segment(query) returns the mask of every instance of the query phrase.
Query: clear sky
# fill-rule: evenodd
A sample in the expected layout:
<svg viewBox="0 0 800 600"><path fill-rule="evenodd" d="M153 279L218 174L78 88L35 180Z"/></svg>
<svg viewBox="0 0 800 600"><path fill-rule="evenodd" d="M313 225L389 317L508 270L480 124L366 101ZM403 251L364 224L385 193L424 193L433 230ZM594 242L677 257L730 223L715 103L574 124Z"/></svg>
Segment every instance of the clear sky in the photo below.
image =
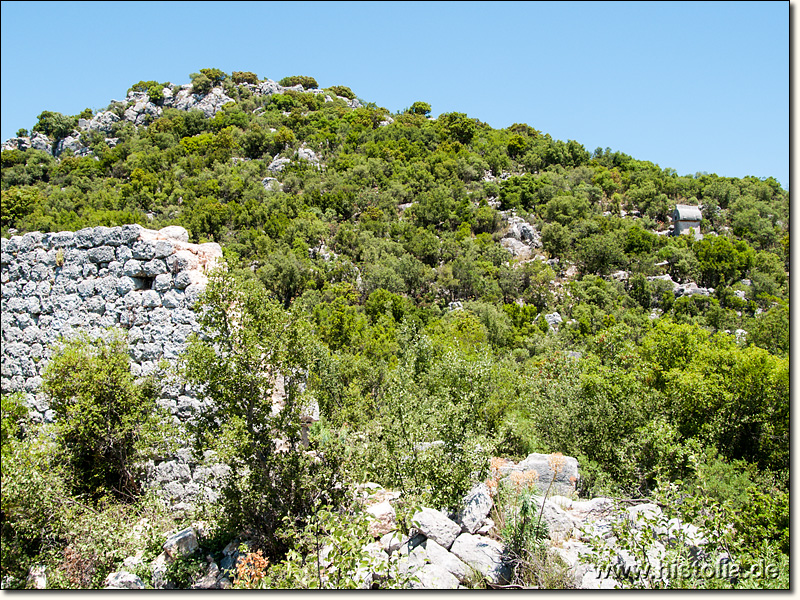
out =
<svg viewBox="0 0 800 600"><path fill-rule="evenodd" d="M560 140L576 139L590 151L605 146L686 174L705 172L726 176L774 177L789 188L789 2L35 2L3 1L1 26L2 140L13 137L19 128L31 129L43 109L75 115L85 108L102 109L113 99L123 99L128 88L140 79L189 84L189 74L205 67L254 72L274 80L290 75L313 75L321 86L347 85L361 98L397 112L420 100L430 103L434 114L459 111L499 128L524 122Z"/></svg>

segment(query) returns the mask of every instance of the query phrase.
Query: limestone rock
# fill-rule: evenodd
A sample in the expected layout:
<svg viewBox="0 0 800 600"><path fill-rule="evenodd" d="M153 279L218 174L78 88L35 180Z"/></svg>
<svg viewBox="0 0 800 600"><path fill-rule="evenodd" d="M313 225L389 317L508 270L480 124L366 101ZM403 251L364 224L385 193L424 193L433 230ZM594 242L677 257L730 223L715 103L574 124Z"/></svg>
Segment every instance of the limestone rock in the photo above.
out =
<svg viewBox="0 0 800 600"><path fill-rule="evenodd" d="M168 557L174 560L180 556L190 554L199 548L197 536L193 527L189 527L169 537L162 547Z"/></svg>
<svg viewBox="0 0 800 600"><path fill-rule="evenodd" d="M483 522L489 514L493 505L493 501L489 489L485 483L480 483L471 489L464 501L464 507L460 513L457 520L462 526L462 531L468 532L474 534L481 526Z"/></svg>
<svg viewBox="0 0 800 600"><path fill-rule="evenodd" d="M276 174L284 170L286 166L292 162L289 158L275 157L267 168L270 172Z"/></svg>
<svg viewBox="0 0 800 600"><path fill-rule="evenodd" d="M443 514L430 508L424 507L413 515L412 520L413 525L417 530L428 538L432 539L437 542L446 549L450 548L454 541L461 531L461 527Z"/></svg>
<svg viewBox="0 0 800 600"><path fill-rule="evenodd" d="M104 582L105 586L105 589L145 589L145 586L143 582L137 575L124 571L118 571L108 575Z"/></svg>
<svg viewBox="0 0 800 600"><path fill-rule="evenodd" d="M459 582L465 582L470 574L470 567L466 564L454 554L448 551L432 539L427 539L420 545L424 549L431 563L438 565L456 577Z"/></svg>
<svg viewBox="0 0 800 600"><path fill-rule="evenodd" d="M500 584L508 583L512 574L511 569L503 562L503 545L492 539L467 533L461 533L451 547L451 552L466 564L474 569L493 583Z"/></svg>
<svg viewBox="0 0 800 600"><path fill-rule="evenodd" d="M397 528L395 517L395 510L387 500L370 506L365 511L374 518L369 523L369 533L375 538L380 538L384 535L393 531Z"/></svg>
<svg viewBox="0 0 800 600"><path fill-rule="evenodd" d="M411 589L457 589L459 585L459 580L451 573L444 568L436 564L433 563L422 566L415 574L418 581L412 581L410 585Z"/></svg>
<svg viewBox="0 0 800 600"><path fill-rule="evenodd" d="M550 493L567 496L572 495L575 491L579 475L577 458L564 456L562 468L553 481L553 472L550 463L550 454L533 453L517 464L506 465L500 468L501 474L505 476L514 471L522 472L535 471L538 475L538 483L543 492L552 480L553 483Z"/></svg>

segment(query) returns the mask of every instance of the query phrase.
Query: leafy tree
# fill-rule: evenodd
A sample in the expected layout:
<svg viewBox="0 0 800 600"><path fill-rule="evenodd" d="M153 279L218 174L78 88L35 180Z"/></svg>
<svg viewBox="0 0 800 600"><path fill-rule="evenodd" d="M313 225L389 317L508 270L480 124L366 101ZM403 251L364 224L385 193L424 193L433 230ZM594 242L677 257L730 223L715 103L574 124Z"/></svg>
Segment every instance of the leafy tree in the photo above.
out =
<svg viewBox="0 0 800 600"><path fill-rule="evenodd" d="M14 227L24 217L31 213L36 205L42 200L42 195L38 188L32 187L26 187L20 188L16 186L0 191L2 217L0 215L0 222L3 228L10 227Z"/></svg>
<svg viewBox="0 0 800 600"><path fill-rule="evenodd" d="M428 103L420 101L415 101L407 111L416 115L427 116L431 113L431 105Z"/></svg>
<svg viewBox="0 0 800 600"><path fill-rule="evenodd" d="M477 132L477 126L474 120L469 118L463 113L444 113L437 118L437 124L444 138L457 141L462 144L469 144Z"/></svg>
<svg viewBox="0 0 800 600"><path fill-rule="evenodd" d="M698 265L703 285L710 287L716 287L722 284L730 285L737 280L742 278L752 264L754 252L746 242L735 240L722 236L707 236L694 244L693 249L698 261Z"/></svg>
<svg viewBox="0 0 800 600"><path fill-rule="evenodd" d="M569 248L571 243L571 235L569 229L558 223L548 223L543 226L542 231L542 244L544 249L553 257L563 257L565 253Z"/></svg>
<svg viewBox="0 0 800 600"><path fill-rule="evenodd" d="M54 354L44 373L44 390L51 400L51 407L59 416L56 426L56 438L60 453L70 472L70 483L77 492L96 498L108 495L129 499L141 492L138 470L143 459L153 450L154 436L167 433L159 429L158 420L164 418L156 404L159 390L154 377L137 384L131 372L126 342L118 335L106 340L79 338L64 345Z"/></svg>
<svg viewBox="0 0 800 600"><path fill-rule="evenodd" d="M606 276L615 268L622 266L622 248L617 235L612 232L607 234L597 234L581 240L577 244L577 263L581 272Z"/></svg>
<svg viewBox="0 0 800 600"><path fill-rule="evenodd" d="M200 318L204 337L191 340L185 359L186 377L202 390L206 403L192 428L196 448L200 453L212 448L231 469L224 481L222 500L228 524L233 531L250 531L258 545L272 557L280 556L290 544L283 518L289 519L289 527L300 527L320 500L336 502L335 470L328 457L317 461L305 453L301 441L301 416L312 399L310 369L321 359L320 348L306 320L295 318L268 295L262 285L253 279L218 271L212 273L201 301L204 308ZM278 404L272 399L281 380L284 392Z"/></svg>
<svg viewBox="0 0 800 600"><path fill-rule="evenodd" d="M208 94L214 86L212 80L204 74L200 73L192 73L190 76L192 83L192 91L194 94L203 95Z"/></svg>
<svg viewBox="0 0 800 600"><path fill-rule="evenodd" d="M228 75L219 69L215 68L204 68L200 70L200 74L208 78L212 85L214 87L220 84L225 81L228 77Z"/></svg>
<svg viewBox="0 0 800 600"><path fill-rule="evenodd" d="M34 125L33 130L53 138L55 142L68 136L74 130L77 125L77 118L66 116L58 112L44 111L38 117L37 125Z"/></svg>
<svg viewBox="0 0 800 600"><path fill-rule="evenodd" d="M346 86L336 85L331 87L327 89L336 95L352 100L356 98L355 94L350 88Z"/></svg>
<svg viewBox="0 0 800 600"><path fill-rule="evenodd" d="M231 74L231 78L234 83L239 84L246 83L254 85L258 84L259 80L258 76L252 72L247 72L233 71Z"/></svg>

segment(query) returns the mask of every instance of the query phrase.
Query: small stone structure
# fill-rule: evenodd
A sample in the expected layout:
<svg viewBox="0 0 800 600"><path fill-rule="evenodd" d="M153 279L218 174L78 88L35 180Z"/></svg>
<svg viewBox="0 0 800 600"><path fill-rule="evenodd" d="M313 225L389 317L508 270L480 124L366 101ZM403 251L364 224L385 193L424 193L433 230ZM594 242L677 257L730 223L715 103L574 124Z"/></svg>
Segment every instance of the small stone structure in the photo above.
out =
<svg viewBox="0 0 800 600"><path fill-rule="evenodd" d="M700 226L702 215L699 206L678 204L672 213L672 218L674 227L672 235L677 236L688 233L693 229L695 234L695 239L701 239Z"/></svg>

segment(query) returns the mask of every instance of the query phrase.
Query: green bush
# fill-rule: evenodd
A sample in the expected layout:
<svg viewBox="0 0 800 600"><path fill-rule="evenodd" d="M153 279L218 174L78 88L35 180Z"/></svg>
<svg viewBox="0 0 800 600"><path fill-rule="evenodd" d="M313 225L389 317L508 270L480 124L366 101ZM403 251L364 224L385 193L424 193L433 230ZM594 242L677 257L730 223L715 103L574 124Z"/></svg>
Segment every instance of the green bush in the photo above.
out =
<svg viewBox="0 0 800 600"><path fill-rule="evenodd" d="M284 77L278 82L281 87L293 87L299 84L305 89L314 89L318 88L318 83L313 77L296 75L298 76L294 76Z"/></svg>
<svg viewBox="0 0 800 600"><path fill-rule="evenodd" d="M431 111L431 105L425 102L417 101L412 104L408 111L413 114L425 116L429 115Z"/></svg>
<svg viewBox="0 0 800 600"><path fill-rule="evenodd" d="M170 442L161 420L163 415L156 405L159 390L154 377L137 383L131 373L127 345L119 333L106 340L92 340L85 336L66 342L56 350L43 375L43 389L50 399L52 408L58 416L55 427L58 450L69 472L69 481L74 490L96 499L106 495L130 499L141 493L138 469L142 460L155 450L154 446Z"/></svg>
<svg viewBox="0 0 800 600"><path fill-rule="evenodd" d="M203 390L209 402L191 426L196 451L214 450L231 469L223 484L221 504L225 512L224 519L232 532L248 531L254 542L272 558L282 556L292 543L287 531L302 526L319 500L335 502L341 492L333 485L336 477L335 457L328 455L317 459L306 453L301 441L301 414L313 397L306 386L310 369L320 357L320 349L306 321L296 319L271 298L257 280L218 271L212 274L201 301L203 308L200 318L204 337L193 339L185 355L185 373L189 381ZM283 380L283 407L274 411L273 396L279 379ZM283 523L288 516L292 523Z"/></svg>
<svg viewBox="0 0 800 600"><path fill-rule="evenodd" d="M55 142L68 136L77 127L77 117L69 117L57 112L48 111L44 111L38 116L38 120L32 131L40 132L50 137L53 137Z"/></svg>
<svg viewBox="0 0 800 600"><path fill-rule="evenodd" d="M349 87L345 86L338 85L329 87L327 89L337 96L345 97L346 98L352 100L356 98L356 96Z"/></svg>
<svg viewBox="0 0 800 600"><path fill-rule="evenodd" d="M231 73L231 77L234 83L238 84L247 83L255 85L259 82L259 78L255 73L251 72L246 72L234 71Z"/></svg>

